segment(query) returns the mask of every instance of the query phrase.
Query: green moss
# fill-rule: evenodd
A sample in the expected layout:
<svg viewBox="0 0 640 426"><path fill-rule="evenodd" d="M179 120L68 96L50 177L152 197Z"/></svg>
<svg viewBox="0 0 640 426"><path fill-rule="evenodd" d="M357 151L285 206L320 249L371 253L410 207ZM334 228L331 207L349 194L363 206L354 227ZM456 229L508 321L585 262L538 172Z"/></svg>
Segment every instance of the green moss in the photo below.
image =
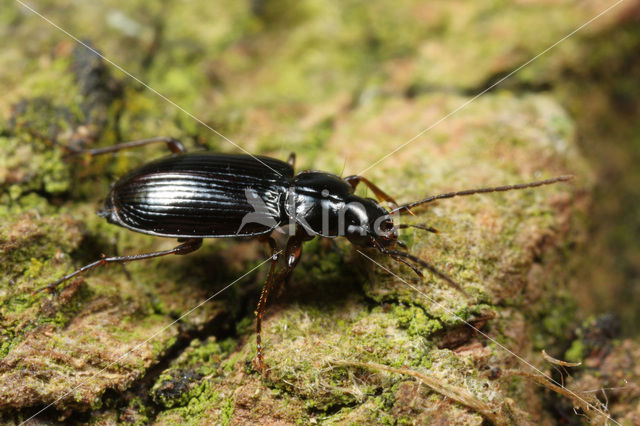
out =
<svg viewBox="0 0 640 426"><path fill-rule="evenodd" d="M222 410L220 416L220 423L225 426L231 423L233 419L234 411L234 398L226 398L222 403Z"/></svg>
<svg viewBox="0 0 640 426"><path fill-rule="evenodd" d="M173 364L170 369L166 370L156 381L151 392L156 403L183 416L190 416L202 411L196 401L206 404L216 403L220 396L215 390L216 386L211 381L217 376L220 369L221 360L235 348L235 342L229 339L219 342L212 338L203 343L195 339ZM204 381L203 377L208 377Z"/></svg>
<svg viewBox="0 0 640 426"><path fill-rule="evenodd" d="M136 426L140 426L151 423L150 422L153 414L149 408L145 404L142 398L138 397L134 397L128 404L127 410L128 418L126 419L128 423ZM133 420L131 417L131 411L135 413Z"/></svg>
<svg viewBox="0 0 640 426"><path fill-rule="evenodd" d="M407 332L412 336L427 338L433 333L443 329L443 325L439 320L428 318L423 309L416 306L406 307L402 305L397 305L393 307L392 314L398 318L398 327L407 329Z"/></svg>
<svg viewBox="0 0 640 426"><path fill-rule="evenodd" d="M586 350L584 343L579 339L573 341L570 348L565 352L564 359L570 362L583 362Z"/></svg>
<svg viewBox="0 0 640 426"><path fill-rule="evenodd" d="M200 385L201 388L199 393L194 394L195 396L189 400L185 406L166 411L165 413L167 416L176 415L180 416L182 420L192 421L196 421L203 416L204 412L212 407L220 404L224 400L222 400L218 391L211 389L210 385L204 383Z"/></svg>

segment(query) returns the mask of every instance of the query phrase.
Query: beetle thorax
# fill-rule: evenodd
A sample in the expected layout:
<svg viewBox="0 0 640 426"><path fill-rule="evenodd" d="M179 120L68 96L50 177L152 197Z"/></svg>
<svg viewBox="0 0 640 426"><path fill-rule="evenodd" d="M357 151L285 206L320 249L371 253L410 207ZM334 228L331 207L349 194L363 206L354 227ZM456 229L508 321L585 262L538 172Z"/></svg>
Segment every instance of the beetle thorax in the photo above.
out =
<svg viewBox="0 0 640 426"><path fill-rule="evenodd" d="M371 246L373 238L377 240L380 227L393 231L393 224L388 212L374 200L354 195L352 187L338 176L323 172L308 171L300 173L293 179L293 184L286 195L284 210L291 221L304 228L309 234L332 238L340 236L346 237L354 244Z"/></svg>

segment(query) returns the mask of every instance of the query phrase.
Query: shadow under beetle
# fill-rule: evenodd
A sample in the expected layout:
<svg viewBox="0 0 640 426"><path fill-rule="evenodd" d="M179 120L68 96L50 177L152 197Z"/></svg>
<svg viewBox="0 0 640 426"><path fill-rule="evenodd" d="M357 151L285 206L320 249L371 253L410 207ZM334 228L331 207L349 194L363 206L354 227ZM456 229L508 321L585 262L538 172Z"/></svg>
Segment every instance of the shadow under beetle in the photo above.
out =
<svg viewBox="0 0 640 426"><path fill-rule="evenodd" d="M343 236L356 246L371 247L411 268L419 277L423 277L420 267L424 268L464 293L463 289L450 278L425 261L408 253L404 244L398 240L398 230L410 226L432 232L437 230L423 225L396 225L391 216L410 212L411 208L442 199L482 193L529 188L570 180L573 176L563 176L527 183L446 193L401 205L363 176L342 177L321 171L304 171L294 174L295 157L292 153L287 162L271 158L203 152L189 154L179 141L171 138L159 137L122 143L109 147L85 151L92 156L159 142L166 143L173 155L146 164L126 174L113 185L103 208L97 213L111 223L139 232L156 236L178 238L179 245L173 249L129 256L101 258L41 288L53 291L60 284L80 274L109 263L122 263L174 254L185 255L201 247L203 238L242 237L255 237L269 244L271 251L270 270L256 308L257 355L258 369L265 371L261 339L261 326L269 294L288 278L301 257L303 243L317 236L332 238ZM271 233L288 224L292 226L292 231L284 250L285 266L276 272L280 253ZM353 193L360 182L368 187L378 200L360 197ZM381 202L387 202L392 209L383 208ZM395 245L405 249L396 251Z"/></svg>

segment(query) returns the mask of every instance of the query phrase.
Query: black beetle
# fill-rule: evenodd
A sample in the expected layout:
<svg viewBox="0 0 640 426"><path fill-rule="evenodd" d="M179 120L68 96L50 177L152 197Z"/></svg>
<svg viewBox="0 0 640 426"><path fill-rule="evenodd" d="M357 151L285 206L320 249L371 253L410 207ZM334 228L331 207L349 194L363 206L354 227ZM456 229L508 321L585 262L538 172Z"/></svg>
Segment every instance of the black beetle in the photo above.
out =
<svg viewBox="0 0 640 426"><path fill-rule="evenodd" d="M332 238L343 236L355 245L374 248L411 268L421 278L420 266L464 292L454 281L425 261L393 247L407 248L398 238L398 229L410 226L437 233L434 228L418 225L395 225L392 216L407 212L414 207L441 199L474 194L534 187L569 180L573 176L562 176L535 182L446 193L401 205L363 176L342 177L321 171L303 171L294 175L295 155L291 155L288 162L266 157L209 153L187 153L180 141L170 138L158 137L119 144L111 147L87 150L92 156L157 142L166 142L173 155L146 164L130 172L116 182L110 192L104 207L97 213L111 223L139 232L156 236L178 238L180 245L170 250L120 257L104 257L61 278L43 288L52 291L60 284L79 274L109 263L121 263L173 254L184 255L201 248L203 238L239 237L257 237L270 245L272 255L270 271L257 306L257 357L259 369L264 368L261 340L261 324L269 293L288 278L300 259L303 243L317 236ZM292 229L284 251L285 267L276 274L279 251L271 234L289 223ZM378 199L363 198L353 194L358 183L366 185ZM381 202L390 203L392 210L382 208Z"/></svg>

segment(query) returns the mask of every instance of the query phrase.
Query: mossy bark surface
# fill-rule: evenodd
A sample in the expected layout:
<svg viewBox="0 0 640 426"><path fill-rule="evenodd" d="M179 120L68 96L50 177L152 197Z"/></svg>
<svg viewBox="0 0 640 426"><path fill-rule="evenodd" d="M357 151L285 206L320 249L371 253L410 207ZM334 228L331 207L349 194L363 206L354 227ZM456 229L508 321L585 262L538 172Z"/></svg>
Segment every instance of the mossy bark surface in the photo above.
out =
<svg viewBox="0 0 640 426"><path fill-rule="evenodd" d="M573 414L571 402L521 378L498 378L500 371L553 372L540 351L586 363L566 384L573 392L616 386L609 409L614 418L633 422L640 395L635 385L640 350L634 340L612 341L606 320L586 319L576 298L576 270L589 271L582 262L589 236L592 194L596 176L577 146L588 118L602 119L604 107L581 110L579 98L607 104L595 95L608 89L590 74L579 74L586 62L595 75L639 45L637 1L622 5L475 100L478 94L607 7L606 1L494 3L462 2L335 2L303 1L104 3L41 2L34 8L70 33L85 41L144 83L134 81L17 3L0 0L0 36L9 42L0 51L0 153L0 420L17 423L38 413L34 420L110 423L362 423L553 423ZM467 297L426 272L421 282L410 270L373 251L356 249L343 240L309 242L289 284L272 301L262 330L268 377L253 369L256 351L253 310L267 271L268 252L256 241L209 240L196 253L98 269L78 279L56 297L33 291L100 256L167 250L177 242L134 233L108 224L95 214L113 181L130 169L165 153L158 146L93 158L68 155L81 149L152 136L178 137L192 150L239 152L234 143L250 152L282 158L296 151L298 170L313 168L347 176L361 172L402 203L447 191L537 180L568 173L576 175L572 183L441 201L402 219L407 223L424 223L439 230L439 235L413 229L400 233L410 251L461 283ZM374 364L419 373L466 392L490 411L443 394L411 375L375 369ZM625 34L620 50L603 48L609 36ZM580 87L600 87L600 92L582 92ZM208 126L227 136L232 143L216 136ZM581 76L566 83L565 75Z"/></svg>

